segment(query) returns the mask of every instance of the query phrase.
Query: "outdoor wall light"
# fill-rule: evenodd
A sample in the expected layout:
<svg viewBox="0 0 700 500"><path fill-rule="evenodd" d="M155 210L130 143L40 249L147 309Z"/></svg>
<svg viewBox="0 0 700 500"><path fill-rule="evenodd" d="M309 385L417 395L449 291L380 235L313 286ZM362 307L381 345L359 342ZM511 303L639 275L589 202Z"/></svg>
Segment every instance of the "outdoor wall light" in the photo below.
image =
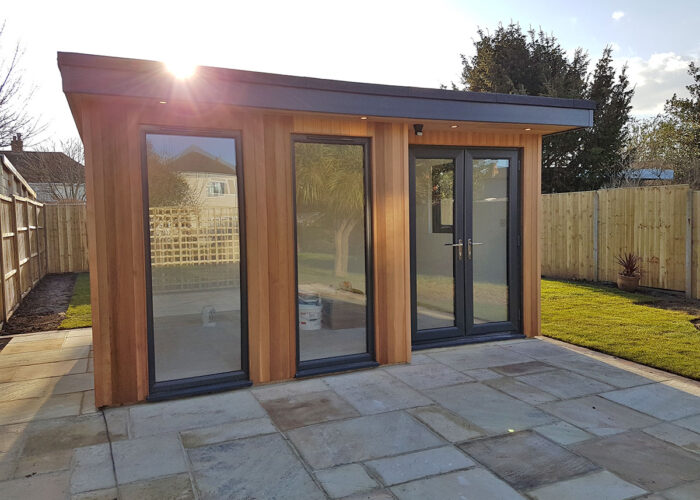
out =
<svg viewBox="0 0 700 500"><path fill-rule="evenodd" d="M413 125L414 131L416 136L422 136L423 134L423 124L415 124Z"/></svg>

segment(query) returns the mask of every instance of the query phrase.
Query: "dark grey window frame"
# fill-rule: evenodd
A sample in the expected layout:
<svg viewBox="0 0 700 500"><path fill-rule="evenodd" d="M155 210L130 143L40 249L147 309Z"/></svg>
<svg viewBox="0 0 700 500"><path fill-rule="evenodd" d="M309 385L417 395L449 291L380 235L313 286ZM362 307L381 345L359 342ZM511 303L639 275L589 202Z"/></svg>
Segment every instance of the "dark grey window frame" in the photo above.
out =
<svg viewBox="0 0 700 500"><path fill-rule="evenodd" d="M371 155L371 143L370 138L326 135L302 134L292 134L291 138L292 172L292 191L294 226L295 270L295 306L296 372L295 377L299 378L329 373L373 367L378 366L375 357L374 306L374 267L372 226L372 208ZM296 178L295 143L329 144L344 145L363 145L364 167L364 183L365 261L366 315L366 352L355 354L330 357L304 361L300 361L299 311L297 302L298 286L298 249L296 215Z"/></svg>
<svg viewBox="0 0 700 500"><path fill-rule="evenodd" d="M410 145L409 150L409 187L411 311L411 331L412 349L416 350L524 337L521 331L522 316L522 261L521 242L522 220L522 180L520 174L522 166L522 148L502 148L451 146ZM456 162L462 162L465 173L468 163L475 159L508 158L514 167L509 173L508 191L509 195L508 215L509 219L507 258L509 290L509 321L474 325L472 312L472 321L465 321L464 327L459 325L459 318L463 313L454 310L458 326L429 330L417 330L417 310L416 215L415 208L416 198L415 161L417 157L453 157ZM468 209L471 215L472 198L473 194L472 189L467 189L468 176L455 173L455 186L464 185L465 196L461 204L455 198L455 221L457 225L457 213ZM460 308L460 299L466 312L468 304L473 304L473 288L459 285L461 277L457 280L455 294L455 306ZM472 261L464 259L464 276L469 276L473 282ZM464 217L464 235L471 234L472 217Z"/></svg>
<svg viewBox="0 0 700 500"><path fill-rule="evenodd" d="M156 401L200 394L217 392L250 386L252 383L249 379L249 358L246 247L244 181L244 169L242 159L242 136L240 131L233 131L204 128L149 126L140 126L141 142L141 162L143 205L147 316L149 394L147 400ZM201 137L228 138L236 140L236 167L239 227L241 325L241 369L235 371L157 382L155 378L155 362L151 257L150 238L147 150L147 134Z"/></svg>

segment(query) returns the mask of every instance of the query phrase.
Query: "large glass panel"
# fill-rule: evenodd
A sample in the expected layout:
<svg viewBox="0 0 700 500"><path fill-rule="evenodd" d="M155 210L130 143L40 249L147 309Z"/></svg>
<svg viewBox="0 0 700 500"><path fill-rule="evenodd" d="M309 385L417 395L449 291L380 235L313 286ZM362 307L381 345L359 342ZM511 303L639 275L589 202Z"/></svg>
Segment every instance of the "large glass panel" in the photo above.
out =
<svg viewBox="0 0 700 500"><path fill-rule="evenodd" d="M454 248L446 245L454 243L455 162L451 159L425 159L417 158L415 162L416 188L415 214L416 234L416 275L417 329L421 330L455 326L455 313Z"/></svg>
<svg viewBox="0 0 700 500"><path fill-rule="evenodd" d="M242 328L241 305L239 208L237 182L236 139L147 133L148 206L152 281L153 331L156 382L166 381L241 370L241 342Z"/></svg>
<svg viewBox="0 0 700 500"><path fill-rule="evenodd" d="M295 142L294 146L296 195L297 268L298 276L299 360L305 361L367 352L367 279L365 265L365 179L364 146L359 144L335 144Z"/></svg>
<svg viewBox="0 0 700 500"><path fill-rule="evenodd" d="M473 308L474 324L509 320L508 313L508 195L509 159L473 159L473 170Z"/></svg>

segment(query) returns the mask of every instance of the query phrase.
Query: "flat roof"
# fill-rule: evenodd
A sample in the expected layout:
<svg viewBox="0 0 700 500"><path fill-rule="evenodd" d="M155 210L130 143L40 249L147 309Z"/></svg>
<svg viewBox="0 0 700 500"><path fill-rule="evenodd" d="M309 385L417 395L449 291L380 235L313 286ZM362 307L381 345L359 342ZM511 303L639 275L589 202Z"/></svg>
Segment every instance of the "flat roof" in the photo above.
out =
<svg viewBox="0 0 700 500"><path fill-rule="evenodd" d="M341 81L200 66L192 77L178 80L170 73L162 62L72 53L58 52L58 63L65 93L131 97L160 100L183 100L292 111L358 115L394 118L550 125L575 128L592 126L595 102L588 100L434 89Z"/></svg>

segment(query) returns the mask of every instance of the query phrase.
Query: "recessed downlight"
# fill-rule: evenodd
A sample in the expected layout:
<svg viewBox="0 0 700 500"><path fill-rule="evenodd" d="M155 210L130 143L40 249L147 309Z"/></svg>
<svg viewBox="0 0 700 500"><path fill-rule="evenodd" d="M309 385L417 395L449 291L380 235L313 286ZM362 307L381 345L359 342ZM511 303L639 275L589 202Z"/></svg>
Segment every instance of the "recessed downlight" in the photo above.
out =
<svg viewBox="0 0 700 500"><path fill-rule="evenodd" d="M531 131L533 129L529 128L526 128L523 130L527 131Z"/></svg>
<svg viewBox="0 0 700 500"><path fill-rule="evenodd" d="M363 116L359 118L362 120L367 120L368 118L367 116Z"/></svg>
<svg viewBox="0 0 700 500"><path fill-rule="evenodd" d="M451 125L452 130L453 129L458 128L458 125L454 124L455 125Z"/></svg>
<svg viewBox="0 0 700 500"><path fill-rule="evenodd" d="M163 100L159 101L160 104L167 104L167 101Z"/></svg>

